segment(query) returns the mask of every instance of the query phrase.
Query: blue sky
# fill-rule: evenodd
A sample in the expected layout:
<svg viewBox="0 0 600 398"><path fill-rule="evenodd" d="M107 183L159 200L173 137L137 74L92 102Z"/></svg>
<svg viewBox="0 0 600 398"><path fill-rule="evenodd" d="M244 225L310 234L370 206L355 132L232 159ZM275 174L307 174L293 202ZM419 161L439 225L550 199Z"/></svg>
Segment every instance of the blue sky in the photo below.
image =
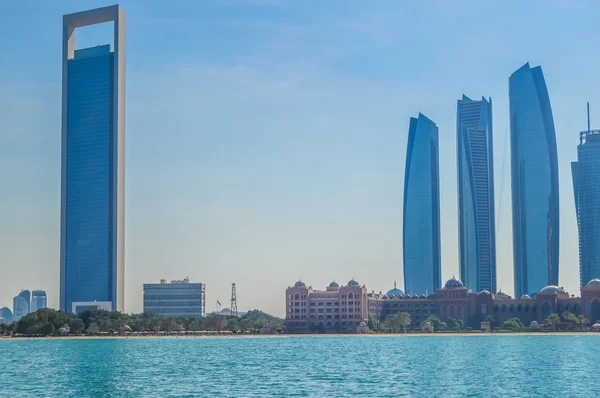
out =
<svg viewBox="0 0 600 398"><path fill-rule="evenodd" d="M260 308L283 316L285 288L299 278L319 288L334 280L344 283L353 277L370 289L387 291L396 279L402 286L402 189L409 118L422 112L438 124L440 136L442 253L443 280L458 273L455 119L456 102L464 93L472 98L493 97L499 288L512 294L513 280L508 138L508 76L525 62L543 66L554 114L559 155L561 226L560 285L577 294L578 278L577 233L569 163L576 159L578 132L586 127L585 101L591 101L593 126L600 116L599 30L594 28L600 5L590 1L528 1L478 2L339 1L231 0L162 2L164 1L122 1L127 17L126 259L126 312L141 311L142 283L186 277L207 283L207 308L214 311L216 299L228 303L231 281L237 282L240 308ZM48 290L50 306L58 305L60 175L61 15L109 4L99 1L33 1L0 4L4 17L0 30L0 214L0 305L12 306L12 298L22 288ZM111 29L104 26L80 30L77 47L105 44Z"/></svg>

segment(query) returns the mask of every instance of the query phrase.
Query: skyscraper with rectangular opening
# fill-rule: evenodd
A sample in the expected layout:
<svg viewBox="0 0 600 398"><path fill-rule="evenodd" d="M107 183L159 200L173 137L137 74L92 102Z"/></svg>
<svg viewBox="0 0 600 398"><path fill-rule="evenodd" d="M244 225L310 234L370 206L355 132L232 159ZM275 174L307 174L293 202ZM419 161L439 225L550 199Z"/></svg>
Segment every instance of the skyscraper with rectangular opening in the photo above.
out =
<svg viewBox="0 0 600 398"><path fill-rule="evenodd" d="M45 291L43 290L33 290L31 293L31 312L34 312L40 309L47 308L47 296Z"/></svg>
<svg viewBox="0 0 600 398"><path fill-rule="evenodd" d="M418 118L411 118L410 122L405 171L404 192L403 242L404 284L406 294L424 294L433 292L441 286L440 213L438 127L424 115L419 114Z"/></svg>
<svg viewBox="0 0 600 398"><path fill-rule="evenodd" d="M487 100L475 101L464 95L457 105L457 149L459 234L460 278L465 285L477 292L484 290L496 293L496 260L495 237L494 194L492 111L491 99Z"/></svg>
<svg viewBox="0 0 600 398"><path fill-rule="evenodd" d="M525 64L511 75L509 80L511 164L513 227L513 244L515 297L534 294L547 285L557 285L559 270L559 196L557 148L553 118L548 92L541 67L530 68L529 64Z"/></svg>
<svg viewBox="0 0 600 398"><path fill-rule="evenodd" d="M60 310L77 313L77 307L96 303L99 307L124 311L124 176L125 138L125 13L116 5L63 16L63 32L62 147L62 159L60 281ZM112 21L114 28L114 50L108 45L75 50L75 34L77 28Z"/></svg>

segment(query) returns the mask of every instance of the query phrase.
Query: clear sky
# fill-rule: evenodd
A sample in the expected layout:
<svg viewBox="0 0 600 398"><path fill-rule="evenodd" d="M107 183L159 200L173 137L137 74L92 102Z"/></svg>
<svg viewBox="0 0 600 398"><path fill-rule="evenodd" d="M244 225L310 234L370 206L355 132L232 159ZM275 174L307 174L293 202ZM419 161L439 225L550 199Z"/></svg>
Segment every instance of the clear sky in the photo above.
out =
<svg viewBox="0 0 600 398"><path fill-rule="evenodd" d="M570 164L575 159L579 131L586 128L585 102L591 101L593 127L600 127L600 30L596 28L600 4L592 1L547 0L487 2L475 1L290 1L280 0L132 1L121 2L127 16L126 249L126 312L142 311L142 283L186 277L207 284L207 310L214 311L217 299L228 304L231 282L237 282L239 307L284 314L285 289L299 278L319 289L334 279L342 284L353 278L377 291L390 289L396 279L402 287L402 193L409 118L423 112L439 126L443 281L458 273L456 165L456 102L463 93L473 98L493 97L499 288L511 295L513 291L513 273L508 132L508 76L525 62L543 67L552 105L558 142L561 222L560 285L578 295L578 249ZM110 4L96 0L1 2L0 57L0 305L12 306L12 298L22 288L47 290L49 306L58 306L60 189L61 15ZM104 26L80 30L77 47L105 44L111 31Z"/></svg>

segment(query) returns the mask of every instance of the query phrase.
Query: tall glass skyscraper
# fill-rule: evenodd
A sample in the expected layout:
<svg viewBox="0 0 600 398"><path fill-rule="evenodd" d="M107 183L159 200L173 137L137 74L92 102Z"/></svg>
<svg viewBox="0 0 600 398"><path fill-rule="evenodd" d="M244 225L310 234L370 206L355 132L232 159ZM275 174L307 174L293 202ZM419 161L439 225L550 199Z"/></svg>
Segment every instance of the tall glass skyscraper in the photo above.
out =
<svg viewBox="0 0 600 398"><path fill-rule="evenodd" d="M441 287L440 213L438 128L430 119L419 113L418 118L411 118L410 122L405 171L404 192L403 237L404 284L406 292L410 294L421 294L430 293Z"/></svg>
<svg viewBox="0 0 600 398"><path fill-rule="evenodd" d="M32 292L31 305L31 312L34 312L38 310L43 308L47 308L47 299L46 292L42 290L33 290Z"/></svg>
<svg viewBox="0 0 600 398"><path fill-rule="evenodd" d="M578 224L579 242L580 285L585 286L590 280L600 277L600 130L589 130L580 133L580 143L578 147L577 161L572 163L572 172L576 211Z"/></svg>
<svg viewBox="0 0 600 398"><path fill-rule="evenodd" d="M463 95L457 106L457 140L458 196L460 276L463 283L474 291L487 290L496 293L496 260L495 237L494 194L492 113L491 99L487 100L475 101Z"/></svg>
<svg viewBox="0 0 600 398"><path fill-rule="evenodd" d="M559 262L559 194L557 150L553 117L548 93L541 67L530 68L529 64L525 64L510 76L509 84L511 145L512 206L513 216L513 243L515 296L519 297L524 294L534 294L545 286L558 284Z"/></svg>
<svg viewBox="0 0 600 398"><path fill-rule="evenodd" d="M88 306L91 302L103 308L123 311L124 288L124 167L125 111L125 14L118 5L67 15L63 19L63 88L62 119L62 182L61 215L61 271L60 310L77 313L77 306ZM78 27L113 21L114 29L114 51L107 45L75 50L75 31Z"/></svg>

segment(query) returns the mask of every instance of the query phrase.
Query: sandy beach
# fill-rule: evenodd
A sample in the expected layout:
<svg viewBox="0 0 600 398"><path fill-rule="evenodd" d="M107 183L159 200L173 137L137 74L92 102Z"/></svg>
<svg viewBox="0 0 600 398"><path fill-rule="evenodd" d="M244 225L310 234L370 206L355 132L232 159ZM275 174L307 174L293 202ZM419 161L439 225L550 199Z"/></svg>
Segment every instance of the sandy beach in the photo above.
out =
<svg viewBox="0 0 600 398"><path fill-rule="evenodd" d="M253 339L260 338L320 338L339 337L343 338L364 337L376 338L393 337L482 337L521 336L525 337L532 336L556 336L579 335L599 335L598 333L592 332L577 332L570 331L566 332L520 332L472 333L412 333L362 334L284 334L246 335L134 335L124 336L120 335L110 336L72 336L24 337L0 337L0 341L50 340L87 340L110 339L213 339L217 338L230 339L249 338Z"/></svg>

